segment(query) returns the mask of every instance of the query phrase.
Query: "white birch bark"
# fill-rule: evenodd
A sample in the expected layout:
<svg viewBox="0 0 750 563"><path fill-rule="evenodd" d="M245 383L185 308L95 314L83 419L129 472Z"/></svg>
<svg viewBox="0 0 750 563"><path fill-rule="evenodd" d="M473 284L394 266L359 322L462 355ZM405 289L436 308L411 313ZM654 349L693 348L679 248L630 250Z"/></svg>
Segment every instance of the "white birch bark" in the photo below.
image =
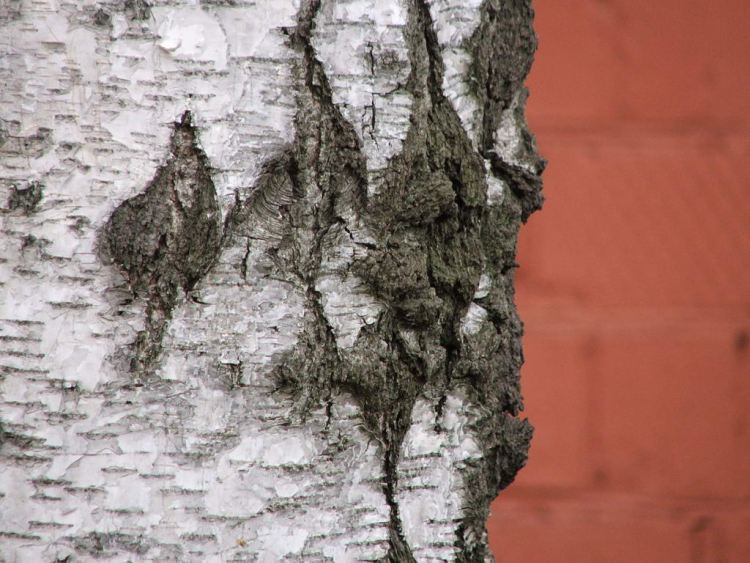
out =
<svg viewBox="0 0 750 563"><path fill-rule="evenodd" d="M524 463L531 428L519 419L520 325L511 299L515 237L521 220L540 204L538 176L542 169L523 119L524 79L535 46L526 0L25 0L0 1L0 561L416 561L490 560L484 527L489 502ZM506 68L493 68L492 56L507 61Z"/></svg>

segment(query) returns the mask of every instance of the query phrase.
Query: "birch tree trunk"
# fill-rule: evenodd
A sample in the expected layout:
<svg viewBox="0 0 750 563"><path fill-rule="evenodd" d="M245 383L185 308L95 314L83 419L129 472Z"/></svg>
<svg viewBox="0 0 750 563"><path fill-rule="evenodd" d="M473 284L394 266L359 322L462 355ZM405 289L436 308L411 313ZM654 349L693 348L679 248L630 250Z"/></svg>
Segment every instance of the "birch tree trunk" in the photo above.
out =
<svg viewBox="0 0 750 563"><path fill-rule="evenodd" d="M541 204L539 159L523 116L524 82L536 46L529 0L69 0L0 0L0 222L0 558L10 561L492 561L484 528L490 502L524 464L532 427L520 417L521 324L512 297L518 227Z"/></svg>

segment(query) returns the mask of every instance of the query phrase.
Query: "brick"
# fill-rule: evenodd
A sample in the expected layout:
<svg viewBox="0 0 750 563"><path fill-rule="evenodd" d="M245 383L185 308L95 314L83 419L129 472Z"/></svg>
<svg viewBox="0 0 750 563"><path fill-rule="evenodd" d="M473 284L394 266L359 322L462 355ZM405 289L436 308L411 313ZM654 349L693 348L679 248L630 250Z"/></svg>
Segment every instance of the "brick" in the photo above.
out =
<svg viewBox="0 0 750 563"><path fill-rule="evenodd" d="M745 500L742 512L729 518L726 524L727 531L726 535L721 535L720 537L722 552L727 554L725 558L728 563L747 563L750 559L750 502Z"/></svg>
<svg viewBox="0 0 750 563"><path fill-rule="evenodd" d="M589 482L591 462L589 454L588 428L590 423L588 404L588 385L590 374L586 334L546 330L533 324L527 329L524 341L526 362L522 372L522 388L526 405L526 413L535 428L528 465L519 473L517 484L521 486L533 486L547 488L573 488L585 486Z"/></svg>
<svg viewBox="0 0 750 563"><path fill-rule="evenodd" d="M527 561L591 563L605 561L612 563L639 561L689 561L697 563L746 563L749 559L750 502L701 499L694 501L600 491L588 493L576 492L558 494L543 490L525 489L511 489L494 502L488 525L491 546L499 562Z"/></svg>
<svg viewBox="0 0 750 563"><path fill-rule="evenodd" d="M629 327L613 328L601 335L597 363L597 385L591 392L600 414L593 430L599 433L599 449L596 461L600 485L611 489L689 498L707 497L729 499L750 498L750 451L750 415L747 410L750 399L750 356L748 352L746 324L703 318L691 321L676 319L672 322L636 323Z"/></svg>
<svg viewBox="0 0 750 563"><path fill-rule="evenodd" d="M657 563L691 561L691 546L689 541L690 519L674 515L661 507L641 506L617 497L569 498L527 497L515 495L507 499L502 498L493 505L493 514L488 524L491 547L499 563L528 562L561 563L633 563Z"/></svg>
<svg viewBox="0 0 750 563"><path fill-rule="evenodd" d="M578 128L583 123L610 121L656 121L678 127L695 126L737 127L747 125L750 106L750 34L746 33L747 3L743 0L717 0L710 2L699 0L629 0L562 2L555 0L536 0L536 30L540 37L540 47L530 79L532 95L529 109L533 125L559 121Z"/></svg>
<svg viewBox="0 0 750 563"><path fill-rule="evenodd" d="M750 560L750 416L746 411L750 401L750 179L750 34L746 34L747 4L742 0L662 0L584 0L566 3L535 0L540 48L530 79L529 121L550 164L545 176L546 206L520 233L517 301L527 329L522 383L529 417L537 428L528 465L495 504L489 524L490 540L499 561L587 562L676 561L743 563Z"/></svg>
<svg viewBox="0 0 750 563"><path fill-rule="evenodd" d="M538 0L535 4L535 26L539 39L539 46L528 82L531 95L528 107L528 112L532 125L546 124L560 118L596 118L616 114L619 96L617 80L618 70L611 62L617 58L616 46L607 39L612 35L612 25L605 25L593 14L588 2L562 3L551 0Z"/></svg>
<svg viewBox="0 0 750 563"><path fill-rule="evenodd" d="M550 136L543 148L551 163L545 177L546 204L543 212L531 219L520 236L518 281L519 299L527 297L537 303L552 298L553 302L600 307L697 307L718 306L750 308L750 268L746 267L750 249L750 139L720 140L666 136L648 139L629 136L619 138Z"/></svg>
<svg viewBox="0 0 750 563"><path fill-rule="evenodd" d="M662 495L709 496L731 499L750 494L750 450L750 416L745 405L750 404L750 331L743 319L725 319L721 313L673 313L656 311L628 313L569 311L567 316L555 316L547 309L529 309L526 319L525 356L522 381L527 414L536 429L527 466L520 473L513 487L534 487L551 491L602 488Z"/></svg>

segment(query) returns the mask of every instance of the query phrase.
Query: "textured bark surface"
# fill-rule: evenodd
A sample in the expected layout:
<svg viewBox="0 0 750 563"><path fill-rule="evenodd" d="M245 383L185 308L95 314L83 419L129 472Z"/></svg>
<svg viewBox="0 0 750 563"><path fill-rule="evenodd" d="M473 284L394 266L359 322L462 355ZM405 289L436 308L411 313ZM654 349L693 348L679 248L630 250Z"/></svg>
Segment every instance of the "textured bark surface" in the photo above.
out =
<svg viewBox="0 0 750 563"><path fill-rule="evenodd" d="M520 225L541 203L541 162L523 117L524 83L536 46L529 0L106 1L8 1L0 4L2 48L0 120L0 252L0 554L9 561L108 560L491 561L484 530L490 502L525 462L532 427L520 417L521 325L512 299L516 239Z"/></svg>

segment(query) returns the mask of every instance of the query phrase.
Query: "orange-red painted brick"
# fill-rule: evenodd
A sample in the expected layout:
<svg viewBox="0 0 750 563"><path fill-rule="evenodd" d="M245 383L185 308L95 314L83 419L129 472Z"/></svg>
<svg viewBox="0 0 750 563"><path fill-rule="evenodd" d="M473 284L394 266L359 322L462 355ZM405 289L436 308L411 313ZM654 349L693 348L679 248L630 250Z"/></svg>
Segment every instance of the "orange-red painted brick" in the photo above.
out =
<svg viewBox="0 0 750 563"><path fill-rule="evenodd" d="M545 176L546 206L522 231L519 250L518 304L526 325L523 389L529 417L537 428L528 464L514 485L495 502L488 526L492 545L500 563L633 562L745 563L750 560L750 34L746 31L749 12L745 0L583 0L576 2L534 0L541 48L530 81L529 121L550 164Z"/></svg>
<svg viewBox="0 0 750 563"><path fill-rule="evenodd" d="M540 47L530 82L534 97L531 112L536 124L555 126L574 119L578 128L589 128L611 120L653 122L679 128L689 125L710 123L725 128L747 126L750 115L750 76L747 57L750 50L750 36L747 32L748 5L744 0L578 0L574 3L555 0L535 0L537 31L540 37Z"/></svg>

